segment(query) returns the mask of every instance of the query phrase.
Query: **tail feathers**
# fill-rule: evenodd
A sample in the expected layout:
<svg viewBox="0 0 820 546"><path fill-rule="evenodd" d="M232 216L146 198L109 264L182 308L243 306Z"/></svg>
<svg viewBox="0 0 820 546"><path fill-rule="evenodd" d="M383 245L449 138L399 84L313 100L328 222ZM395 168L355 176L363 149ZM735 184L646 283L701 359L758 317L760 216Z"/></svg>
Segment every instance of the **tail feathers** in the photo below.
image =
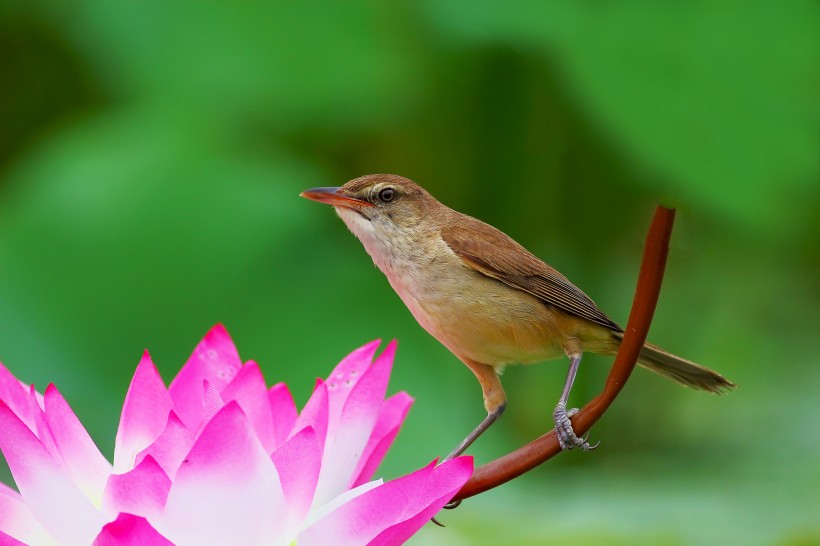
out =
<svg viewBox="0 0 820 546"><path fill-rule="evenodd" d="M718 394L736 387L734 383L712 370L677 356L647 342L642 349L639 358L638 363L648 369L665 377L685 386ZM623 335L616 332L615 337L621 341Z"/></svg>

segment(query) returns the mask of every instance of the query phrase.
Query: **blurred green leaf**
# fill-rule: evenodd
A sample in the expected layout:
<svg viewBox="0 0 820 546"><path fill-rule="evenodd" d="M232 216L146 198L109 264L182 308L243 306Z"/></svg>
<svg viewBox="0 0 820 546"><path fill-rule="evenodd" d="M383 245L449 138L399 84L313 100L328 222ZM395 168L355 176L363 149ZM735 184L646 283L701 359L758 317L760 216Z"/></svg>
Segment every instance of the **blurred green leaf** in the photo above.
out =
<svg viewBox="0 0 820 546"><path fill-rule="evenodd" d="M818 133L817 70L820 65L820 16L815 2L759 3L742 7L718 3L665 4L647 1L616 3L555 3L547 7L534 3L520 10L497 4L476 5L454 1L427 4L443 32L455 31L475 41L501 41L536 50L565 77L565 85L603 134L655 175L643 177L644 182L665 184L675 198L698 203L699 207L719 211L762 234L783 235L790 230L789 219L812 213L811 203L816 202L820 169L820 137ZM800 199L807 191L814 195L812 202Z"/></svg>

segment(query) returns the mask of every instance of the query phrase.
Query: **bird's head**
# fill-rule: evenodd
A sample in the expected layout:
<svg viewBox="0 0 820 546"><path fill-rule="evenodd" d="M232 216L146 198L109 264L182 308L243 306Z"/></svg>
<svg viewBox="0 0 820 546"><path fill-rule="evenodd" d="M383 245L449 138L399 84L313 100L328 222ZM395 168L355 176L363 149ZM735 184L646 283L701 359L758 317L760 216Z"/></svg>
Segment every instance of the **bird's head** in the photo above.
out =
<svg viewBox="0 0 820 546"><path fill-rule="evenodd" d="M326 187L310 189L300 193L302 197L334 206L338 214L356 236L371 250L370 239L378 239L384 244L398 244L397 238L410 242L418 237L423 236L435 220L442 205L425 190L411 180L397 175L387 174L371 174L354 179L339 187Z"/></svg>

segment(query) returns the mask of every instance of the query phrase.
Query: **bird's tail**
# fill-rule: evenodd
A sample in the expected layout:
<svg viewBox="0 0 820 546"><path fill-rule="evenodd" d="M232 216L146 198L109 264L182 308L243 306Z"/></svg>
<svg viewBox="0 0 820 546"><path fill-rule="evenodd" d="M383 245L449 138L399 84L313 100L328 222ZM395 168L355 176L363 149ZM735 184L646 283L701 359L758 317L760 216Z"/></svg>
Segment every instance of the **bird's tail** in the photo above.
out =
<svg viewBox="0 0 820 546"><path fill-rule="evenodd" d="M736 385L711 369L699 365L670 353L647 342L642 349L639 357L638 364L684 386L719 394L736 386ZM624 334L613 332L613 336L620 342Z"/></svg>

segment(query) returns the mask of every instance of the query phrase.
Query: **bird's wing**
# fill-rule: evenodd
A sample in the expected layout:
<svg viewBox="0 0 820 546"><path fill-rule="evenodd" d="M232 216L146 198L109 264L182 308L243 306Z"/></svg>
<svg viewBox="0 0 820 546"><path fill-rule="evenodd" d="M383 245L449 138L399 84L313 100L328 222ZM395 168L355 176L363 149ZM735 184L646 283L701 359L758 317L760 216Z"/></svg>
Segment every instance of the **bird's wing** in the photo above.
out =
<svg viewBox="0 0 820 546"><path fill-rule="evenodd" d="M501 231L472 217L462 215L459 222L442 230L441 235L443 240L456 255L469 267L487 276L535 296L544 302L572 314L618 332L623 330L602 312L591 299L559 272L542 261ZM481 235L476 234L480 229Z"/></svg>

